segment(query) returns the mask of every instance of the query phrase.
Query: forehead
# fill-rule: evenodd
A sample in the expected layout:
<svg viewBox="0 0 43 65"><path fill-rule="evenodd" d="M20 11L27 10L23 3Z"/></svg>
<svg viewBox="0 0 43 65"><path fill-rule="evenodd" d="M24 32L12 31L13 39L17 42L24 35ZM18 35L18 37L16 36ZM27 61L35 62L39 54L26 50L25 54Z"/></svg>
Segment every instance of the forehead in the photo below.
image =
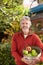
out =
<svg viewBox="0 0 43 65"><path fill-rule="evenodd" d="M32 21L25 19L24 19L20 22L23 23L30 23Z"/></svg>

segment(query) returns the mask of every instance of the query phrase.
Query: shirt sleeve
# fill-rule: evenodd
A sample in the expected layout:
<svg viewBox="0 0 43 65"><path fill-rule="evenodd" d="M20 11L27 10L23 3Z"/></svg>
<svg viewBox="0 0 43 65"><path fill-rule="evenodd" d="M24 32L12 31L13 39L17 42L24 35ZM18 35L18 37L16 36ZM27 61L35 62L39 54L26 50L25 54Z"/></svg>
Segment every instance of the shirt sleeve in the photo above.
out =
<svg viewBox="0 0 43 65"><path fill-rule="evenodd" d="M40 59L43 63L43 44L41 40L38 36L38 35L35 34L34 39L34 41L35 45L42 49L42 54L40 58Z"/></svg>
<svg viewBox="0 0 43 65"><path fill-rule="evenodd" d="M41 40L38 35L35 34L34 37L34 44L42 49L43 52L43 44Z"/></svg>
<svg viewBox="0 0 43 65"><path fill-rule="evenodd" d="M17 52L17 44L16 43L14 35L12 38L11 50L11 54L13 57L14 58L17 60L20 60L21 58L20 54Z"/></svg>

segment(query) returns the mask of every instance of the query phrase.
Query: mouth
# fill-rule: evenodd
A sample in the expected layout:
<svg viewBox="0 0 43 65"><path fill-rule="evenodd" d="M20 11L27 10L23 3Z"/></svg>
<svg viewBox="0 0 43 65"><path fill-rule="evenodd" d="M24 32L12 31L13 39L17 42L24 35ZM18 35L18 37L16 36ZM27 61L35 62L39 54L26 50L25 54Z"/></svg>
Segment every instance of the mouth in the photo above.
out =
<svg viewBox="0 0 43 65"><path fill-rule="evenodd" d="M23 29L28 29L28 27L23 27Z"/></svg>

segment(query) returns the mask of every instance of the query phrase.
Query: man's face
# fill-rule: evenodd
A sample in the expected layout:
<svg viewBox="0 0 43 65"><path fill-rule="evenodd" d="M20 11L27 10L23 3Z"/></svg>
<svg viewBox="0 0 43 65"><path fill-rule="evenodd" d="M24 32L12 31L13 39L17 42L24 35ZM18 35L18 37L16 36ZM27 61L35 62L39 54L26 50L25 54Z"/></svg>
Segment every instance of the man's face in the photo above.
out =
<svg viewBox="0 0 43 65"><path fill-rule="evenodd" d="M22 20L20 26L21 24L21 28L24 34L28 34L29 32L29 30L31 23L30 19L29 21L25 19L26 20Z"/></svg>

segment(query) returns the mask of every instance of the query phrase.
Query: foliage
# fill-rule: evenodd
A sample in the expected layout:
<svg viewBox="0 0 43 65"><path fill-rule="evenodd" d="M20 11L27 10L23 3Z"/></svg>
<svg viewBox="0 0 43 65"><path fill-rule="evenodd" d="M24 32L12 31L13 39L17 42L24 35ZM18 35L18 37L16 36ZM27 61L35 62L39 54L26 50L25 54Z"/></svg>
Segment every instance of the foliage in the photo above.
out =
<svg viewBox="0 0 43 65"><path fill-rule="evenodd" d="M22 5L22 1L20 0L21 1L15 0L1 0L0 5L0 31L1 31L11 34L12 35L16 30L16 32L20 30L19 24L20 20L22 17L22 16L27 15L28 15L29 10L27 9L29 8L24 9Z"/></svg>
<svg viewBox="0 0 43 65"><path fill-rule="evenodd" d="M40 21L34 22L32 22L32 28L31 26L32 31L34 31L37 35L38 33L38 35L43 43L43 22L39 20Z"/></svg>
<svg viewBox="0 0 43 65"><path fill-rule="evenodd" d="M0 44L0 65L15 65L14 59L13 58L11 55L11 47L9 43L4 43L6 44Z"/></svg>
<svg viewBox="0 0 43 65"><path fill-rule="evenodd" d="M40 34L39 36L42 42L43 42L43 35Z"/></svg>

